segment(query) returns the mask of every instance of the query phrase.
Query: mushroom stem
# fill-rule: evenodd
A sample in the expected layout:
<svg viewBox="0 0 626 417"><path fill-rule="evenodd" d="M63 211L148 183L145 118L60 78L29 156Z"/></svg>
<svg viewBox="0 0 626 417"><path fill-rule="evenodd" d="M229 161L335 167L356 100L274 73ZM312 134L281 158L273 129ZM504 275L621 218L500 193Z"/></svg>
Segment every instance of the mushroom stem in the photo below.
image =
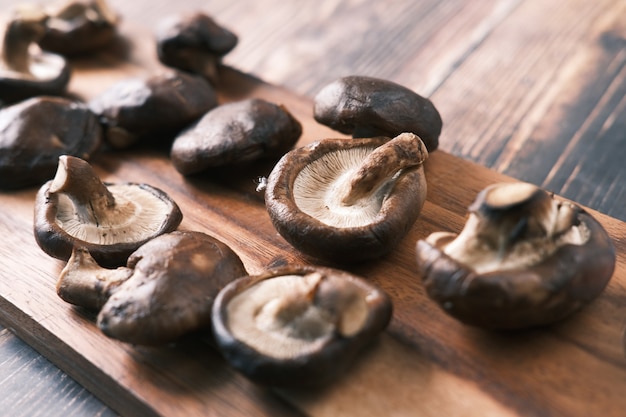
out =
<svg viewBox="0 0 626 417"><path fill-rule="evenodd" d="M2 58L6 67L17 72L30 74L30 57L28 52L30 45L38 41L45 33L45 23L48 17L41 9L35 6L27 6L25 5L16 10L16 15L10 22L7 27L3 41L2 54Z"/></svg>
<svg viewBox="0 0 626 417"><path fill-rule="evenodd" d="M428 152L423 142L417 135L410 133L402 133L370 153L360 166L356 173L351 176L349 186L341 201L346 206L352 205L360 199L367 196L373 191L377 189L399 171L408 168L421 165L428 157Z"/></svg>
<svg viewBox="0 0 626 417"><path fill-rule="evenodd" d="M190 61L192 64L192 72L202 75L208 82L212 84L216 84L219 80L217 68L219 58L212 54L203 53L199 52L197 58L190 57Z"/></svg>
<svg viewBox="0 0 626 417"><path fill-rule="evenodd" d="M68 196L74 202L80 219L98 224L97 220L100 213L104 213L115 206L115 199L113 195L97 175L89 163L77 157L64 155L59 158L59 165L55 176L49 188L49 193L62 193Z"/></svg>
<svg viewBox="0 0 626 417"><path fill-rule="evenodd" d="M125 267L114 269L107 269L98 265L86 248L79 247L74 249L70 258L59 276L56 287L57 294L65 301L72 304L95 310L99 310L120 285L128 279L133 273L132 269Z"/></svg>

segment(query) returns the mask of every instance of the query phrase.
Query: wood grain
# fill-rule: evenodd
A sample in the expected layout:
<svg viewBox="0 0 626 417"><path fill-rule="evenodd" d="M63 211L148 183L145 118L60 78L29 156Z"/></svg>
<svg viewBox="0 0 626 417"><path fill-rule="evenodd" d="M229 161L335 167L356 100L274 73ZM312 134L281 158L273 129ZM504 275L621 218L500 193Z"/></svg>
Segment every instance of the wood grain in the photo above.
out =
<svg viewBox="0 0 626 417"><path fill-rule="evenodd" d="M323 390L272 392L253 385L228 367L212 347L209 335L195 335L172 346L157 349L130 346L106 338L96 329L92 315L63 303L53 289L63 263L45 256L35 244L32 231L33 190L1 194L0 234L6 236L0 247L0 270L15 271L15 279L0 281L0 321L117 411L126 415L190 416L213 415L292 415L331 416L345 414L377 416L384 410L391 415L423 414L428 415L487 415L571 415L619 415L625 406L626 369L622 341L626 270L625 227L617 220L597 214L616 241L620 259L613 281L601 298L579 314L561 324L538 330L501 334L467 328L447 316L426 297L415 270L414 243L435 230L460 231L467 206L479 190L492 182L513 180L442 151L433 152L426 165L430 193L422 215L402 244L389 257L349 268L384 288L394 300L395 314L389 329L343 379ZM181 228L204 231L224 241L240 255L248 271L255 273L274 264L315 262L292 249L274 230L264 207L262 195L255 191L255 178L268 175L272 163L253 164L242 170L222 170L188 179L179 175L170 164L166 152L146 146L131 151L101 154L93 163L104 180L146 182L166 190L180 205L185 216ZM86 99L118 79L158 67L143 34L131 32L133 58L120 60L115 54L77 63L71 91ZM300 145L337 134L312 121L310 100L278 87L274 87L229 68L222 69L221 101L259 96L286 105L303 124L304 132ZM19 257L12 252L19 246Z"/></svg>
<svg viewBox="0 0 626 417"><path fill-rule="evenodd" d="M618 219L626 220L624 201L624 146L626 80L624 67L626 57L625 2L618 0L554 0L519 0L387 2L320 0L285 2L274 0L219 0L139 1L109 0L127 23L138 22L148 30L167 14L203 8L240 35L240 44L227 58L228 64L299 94L310 96L338 76L360 73L393 80L432 97L445 118L441 149L459 157L477 162L500 172L539 184ZM416 315L429 325L419 333L396 325L394 335L408 333L407 339L421 352L433 338L441 342L426 350L428 359L452 368L452 380L476 377L484 390L507 404L512 395L520 405L527 396L543 403L559 387L557 397L574 407L581 403L596 403L604 399L602 378L598 378L599 392L570 388L558 374L572 366L567 363L544 370L537 366L509 368L504 346L497 349L491 363L480 356L475 364L472 349L455 347L459 341L482 346L484 335L456 327L424 301L420 287L407 276L408 287L392 290L396 301L412 307L401 315ZM51 416L115 414L81 390L73 381L5 330L0 348L0 408L10 415ZM618 291L607 291L598 317L611 314L612 320L596 320L553 328L550 336L601 357L602 361L623 366L622 331L623 284L614 282ZM472 190L434 188L447 197L436 211L429 202L425 211L429 217L428 231L460 226L458 218L447 214L463 212ZM515 371L545 380L554 388L538 398L535 388L523 393L523 383L515 391L499 382L516 378ZM226 189L242 190L255 202L259 197L245 181L223 183ZM213 190L212 186L196 183L185 189L193 195ZM13 270L1 268L0 277L3 282L14 281ZM561 415L551 408L526 412L531 415ZM617 222L611 233L623 242L623 226ZM441 175L468 175L479 183L482 175L455 171ZM3 13L15 5L15 0L0 0ZM203 208L195 208L190 212L202 224ZM516 345L528 337L524 333L503 346ZM1 229L3 236L13 234L12 222ZM122 65L115 58L95 66ZM17 244L32 245L32 241L24 237L13 241ZM123 75L141 69L125 64ZM430 313L445 325L431 326ZM294 101L308 115L308 102ZM14 218L11 213L0 219L0 226ZM71 358L55 357L56 363L72 362ZM108 161L105 169L115 170L116 161ZM5 213L7 200L0 201L0 212ZM452 325L454 336L446 334L446 325ZM430 184L449 187L449 180ZM86 373L78 379L86 381L94 377ZM28 266L29 273L38 273L38 267ZM15 360L20 371L7 365ZM94 81L107 76L100 71ZM28 205L19 205L19 209L28 212ZM410 261L410 251L401 258ZM100 398L115 397L115 391Z"/></svg>

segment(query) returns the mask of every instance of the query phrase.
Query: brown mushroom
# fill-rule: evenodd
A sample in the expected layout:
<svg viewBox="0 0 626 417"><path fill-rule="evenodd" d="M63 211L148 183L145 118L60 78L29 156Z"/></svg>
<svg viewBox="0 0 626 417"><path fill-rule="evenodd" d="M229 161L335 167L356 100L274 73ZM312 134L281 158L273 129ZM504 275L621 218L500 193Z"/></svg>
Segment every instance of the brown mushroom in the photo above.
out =
<svg viewBox="0 0 626 417"><path fill-rule="evenodd" d="M326 139L294 150L285 155L276 165L267 180L265 195L266 206L272 222L279 233L298 250L321 259L342 263L371 259L382 256L392 250L409 231L419 214L426 197L426 182L422 165L428 154L422 142L416 135L405 133L394 138Z"/></svg>
<svg viewBox="0 0 626 417"><path fill-rule="evenodd" d="M401 85L385 80L362 76L347 76L329 84L320 91L314 99L314 118L319 122L343 133L350 134L358 138L380 136L394 137L404 132L414 133L421 138L429 152L436 150L442 127L442 121L439 113L430 100Z"/></svg>
<svg viewBox="0 0 626 417"><path fill-rule="evenodd" d="M125 79L113 85L89 102L90 109L99 116L105 128L105 138L112 147L119 149L127 148L141 140L149 141L154 144L158 139L171 141L178 132L217 105L217 95L212 86L201 77L173 70L167 70L150 76Z"/></svg>
<svg viewBox="0 0 626 417"><path fill-rule="evenodd" d="M176 231L158 236L143 245L130 255L126 266L115 269L106 269L99 266L84 248L77 248L59 277L56 290L61 298L73 304L100 310L97 319L97 326L108 336L128 343L146 345L159 345L175 341L185 334L210 327L212 303L220 290L227 284L237 278L247 274L239 257L227 245L212 237L200 232Z"/></svg>
<svg viewBox="0 0 626 417"><path fill-rule="evenodd" d="M85 247L101 266L118 266L124 264L130 254L147 241L161 234L174 231L182 219L182 213L174 201L164 192L147 184L129 183L110 184L101 182L92 167L84 160L70 156L60 156L56 176L42 186L36 196L34 229L36 240L43 251L57 259L68 260L74 247Z"/></svg>
<svg viewBox="0 0 626 417"><path fill-rule="evenodd" d="M59 97L34 97L0 110L0 189L14 189L41 184L53 177L58 165L58 158L62 155L74 155L88 160L98 149L102 140L102 130L95 115L82 103Z"/></svg>
<svg viewBox="0 0 626 417"><path fill-rule="evenodd" d="M482 327L507 329L545 325L562 319L586 305L601 293L611 278L615 263L615 250L610 238L599 222L579 206L556 198L542 189L528 183L515 182L492 185L481 191L469 209L469 218L460 234L437 232L418 242L416 250L419 270L429 296L439 303L447 313L468 324Z"/></svg>
<svg viewBox="0 0 626 417"><path fill-rule="evenodd" d="M110 9L105 0L64 0L62 3L49 12L45 33L38 43L42 49L66 56L71 56L79 54L90 53L110 44L114 39L117 32L117 27L119 19L116 13Z"/></svg>
<svg viewBox="0 0 626 417"><path fill-rule="evenodd" d="M223 57L236 46L238 39L234 33L221 26L211 17L201 12L196 12L189 14L175 15L163 20L158 26L156 33L157 53L159 60L165 65L201 75L214 85L218 82L218 65Z"/></svg>
<svg viewBox="0 0 626 417"><path fill-rule="evenodd" d="M237 164L264 158L279 157L293 147L302 133L302 126L285 108L261 99L249 99L220 105L207 113L202 118L179 134L174 141L171 150L171 160L176 169L184 175L194 174L215 167Z"/></svg>
<svg viewBox="0 0 626 417"><path fill-rule="evenodd" d="M233 367L255 382L272 386L307 386L324 384L346 371L361 350L386 328L392 316L392 305L388 296L380 289L359 277L340 270L310 266L288 266L269 270L261 274L239 278L224 288L214 302L212 319L215 338L221 352Z"/></svg>
<svg viewBox="0 0 626 417"><path fill-rule="evenodd" d="M48 17L39 7L23 5L16 10L4 33L2 48L2 59L0 63L0 102L11 103L39 95L60 95L65 92L70 79L71 72L68 63L62 56L38 50L36 43L43 35L45 31L45 23Z"/></svg>

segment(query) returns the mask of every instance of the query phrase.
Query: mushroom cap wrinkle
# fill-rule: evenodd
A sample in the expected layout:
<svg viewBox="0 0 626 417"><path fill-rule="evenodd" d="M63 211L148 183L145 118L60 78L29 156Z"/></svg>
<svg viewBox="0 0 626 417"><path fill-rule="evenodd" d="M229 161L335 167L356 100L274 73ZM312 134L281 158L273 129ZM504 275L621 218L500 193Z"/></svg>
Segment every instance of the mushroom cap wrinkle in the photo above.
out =
<svg viewBox="0 0 626 417"><path fill-rule="evenodd" d="M219 348L234 368L258 383L276 386L315 385L326 383L346 370L360 350L386 327L391 317L392 307L390 299L382 290L354 275L335 269L310 266L288 266L269 270L258 275L241 277L224 288L215 301L213 308L213 328Z"/></svg>
<svg viewBox="0 0 626 417"><path fill-rule="evenodd" d="M426 181L422 164L428 152L418 155L417 148L409 158L410 162L397 160L383 164L381 155L395 151L392 143L394 139L379 137L360 139L326 139L294 150L286 154L276 165L269 176L265 193L266 206L272 221L278 232L290 243L300 251L318 258L344 263L379 257L389 252L404 237L418 217L426 197ZM362 190L355 191L353 178L366 182L372 179L358 173L363 166L367 167L366 171L384 171L384 175L372 175L377 179ZM398 139L420 141L416 135L408 134ZM358 196L347 201L342 197L353 192ZM422 144L418 149L425 151Z"/></svg>
<svg viewBox="0 0 626 417"><path fill-rule="evenodd" d="M612 276L615 265L615 248L610 238L600 223L579 206L567 201L561 201L538 187L525 183L514 182L493 185L483 190L470 207L470 214L461 233L437 232L418 242L416 248L418 267L429 296L440 304L447 313L468 324L482 327L507 329L544 325L563 319L595 299L604 289Z"/></svg>

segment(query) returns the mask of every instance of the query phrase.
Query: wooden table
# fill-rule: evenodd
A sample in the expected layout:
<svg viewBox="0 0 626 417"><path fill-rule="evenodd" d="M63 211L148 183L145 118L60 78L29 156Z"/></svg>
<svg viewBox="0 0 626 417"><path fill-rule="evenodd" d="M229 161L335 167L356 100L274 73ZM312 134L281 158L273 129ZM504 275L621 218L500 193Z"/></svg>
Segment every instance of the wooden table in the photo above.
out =
<svg viewBox="0 0 626 417"><path fill-rule="evenodd" d="M464 163L450 168L450 175L474 175L481 181L503 174L539 185L600 212L622 253L625 249L626 213L625 197L626 173L626 2L619 0L490 0L486 1L436 0L390 2L315 0L298 2L238 0L125 1L111 0L111 5L124 17L125 25L151 29L161 17L171 13L201 8L240 35L240 44L225 60L226 64L293 93L272 89L260 93L286 95L305 113L309 97L338 76L361 74L390 79L431 98L445 119L439 155L433 157L436 169L466 159L490 170ZM450 333L442 332L442 324L426 323L419 342L410 348L388 341L382 345L396 353L408 349L407 357L428 358L424 363L407 363L405 368L392 369L400 377L419 371L423 377L412 393L421 404L415 409L426 415L440 415L437 410L460 411L441 400L458 399L453 392L463 393L467 415L527 415L550 416L595 413L622 415L624 400L617 401L610 393L626 389L626 363L622 338L626 322L626 276L612 282L603 300L573 319L548 331L524 332L512 336L488 335L457 325L432 310L434 320L444 320ZM0 415L15 416L109 416L117 414L14 335L10 328L0 327ZM284 414L328 415L332 410L314 399L287 395L289 406L274 404L265 392L252 390L246 400L258 401L254 413L272 415L277 408ZM456 190L444 190L430 202L432 210L440 203L458 211L472 199L462 180ZM581 358L577 363L532 361L532 356L556 355L554 339L558 339L568 358ZM599 376L587 385L574 383L577 374ZM483 348L492 356L489 362L472 361ZM407 296L398 287L392 295L401 305ZM120 410L113 393L100 396ZM0 279L10 280L14 271L1 270ZM6 11L15 1L0 0L1 10ZM404 331L398 324L391 331L396 336ZM592 369L606 369L606 380ZM328 403L340 401L327 392ZM68 367L61 357L51 359ZM367 397L377 393L350 393ZM535 389L524 391L535 380ZM498 369L478 367L486 363ZM556 395L547 399L541 391ZM443 387L453 394L436 391Z"/></svg>

